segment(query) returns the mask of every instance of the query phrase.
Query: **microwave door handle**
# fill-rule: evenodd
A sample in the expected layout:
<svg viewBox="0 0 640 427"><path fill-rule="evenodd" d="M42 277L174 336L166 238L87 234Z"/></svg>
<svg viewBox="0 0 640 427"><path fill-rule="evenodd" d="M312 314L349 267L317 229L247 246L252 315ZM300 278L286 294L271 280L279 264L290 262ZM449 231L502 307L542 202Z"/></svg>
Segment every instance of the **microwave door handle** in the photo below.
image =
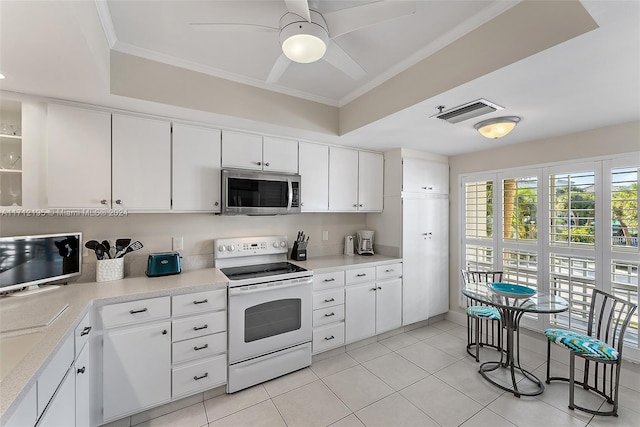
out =
<svg viewBox="0 0 640 427"><path fill-rule="evenodd" d="M292 182L290 178L287 179L288 187L288 198L287 211L290 211L292 206L293 194L293 189Z"/></svg>

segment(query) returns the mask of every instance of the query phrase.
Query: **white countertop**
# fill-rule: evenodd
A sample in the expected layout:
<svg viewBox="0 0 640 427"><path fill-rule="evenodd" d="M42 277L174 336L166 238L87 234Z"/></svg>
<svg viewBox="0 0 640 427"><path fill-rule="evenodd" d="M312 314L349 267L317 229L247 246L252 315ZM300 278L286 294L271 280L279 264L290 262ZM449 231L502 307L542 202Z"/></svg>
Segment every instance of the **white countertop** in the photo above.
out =
<svg viewBox="0 0 640 427"><path fill-rule="evenodd" d="M23 358L8 372L3 373L0 383L0 416L10 415L16 407L11 404L20 400L33 384L45 368L48 361L64 340L74 329L91 306L99 306L139 299L182 294L228 286L228 279L214 267L182 273L178 275L150 278L145 276L98 283L75 283L53 290L24 297L0 297L0 323L6 332L0 335L0 346L6 345L5 351L21 342L30 347ZM41 312L51 308L56 311L68 304L67 308L50 325L42 327ZM34 319L32 324L28 324L30 317ZM15 314L20 311L19 321ZM34 339L25 340L29 336Z"/></svg>
<svg viewBox="0 0 640 427"><path fill-rule="evenodd" d="M389 264L393 263L402 262L402 258L397 258L380 255L363 256L361 255L341 255L326 256L308 259L307 261L296 261L290 260L290 262L300 266L314 271L314 273L326 273L343 269L349 269L362 267L368 264L372 266Z"/></svg>

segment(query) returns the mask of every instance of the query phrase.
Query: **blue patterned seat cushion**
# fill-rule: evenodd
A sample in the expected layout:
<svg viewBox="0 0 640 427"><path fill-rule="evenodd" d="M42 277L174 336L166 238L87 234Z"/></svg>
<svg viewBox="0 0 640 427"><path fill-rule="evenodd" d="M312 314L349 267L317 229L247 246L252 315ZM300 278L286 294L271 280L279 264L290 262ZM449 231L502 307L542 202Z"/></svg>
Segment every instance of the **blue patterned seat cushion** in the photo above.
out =
<svg viewBox="0 0 640 427"><path fill-rule="evenodd" d="M562 329L552 329L545 330L545 334L548 339L553 342L564 346L576 353L587 356L594 359L603 360L608 360L613 361L618 359L619 355L618 351L604 342L586 335Z"/></svg>
<svg viewBox="0 0 640 427"><path fill-rule="evenodd" d="M469 306L466 310L468 315L474 317L478 317L495 320L500 320L500 315L497 309L494 307L479 305L474 306Z"/></svg>

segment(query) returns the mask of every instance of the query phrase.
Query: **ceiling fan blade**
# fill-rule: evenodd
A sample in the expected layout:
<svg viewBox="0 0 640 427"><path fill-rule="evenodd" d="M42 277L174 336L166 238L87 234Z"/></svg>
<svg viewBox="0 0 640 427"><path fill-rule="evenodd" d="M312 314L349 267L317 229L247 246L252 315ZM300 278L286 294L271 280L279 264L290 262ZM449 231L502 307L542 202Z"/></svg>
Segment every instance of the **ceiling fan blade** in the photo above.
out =
<svg viewBox="0 0 640 427"><path fill-rule="evenodd" d="M288 11L289 12L299 15L305 19L309 22L311 22L311 20L308 2L307 0L284 0Z"/></svg>
<svg viewBox="0 0 640 427"><path fill-rule="evenodd" d="M337 44L333 40L329 39L329 43L325 54L322 59L329 63L353 79L358 80L366 75L366 71Z"/></svg>
<svg viewBox="0 0 640 427"><path fill-rule="evenodd" d="M280 31L279 28L253 24L233 23L189 23L190 27L193 31L214 32L271 32Z"/></svg>
<svg viewBox="0 0 640 427"><path fill-rule="evenodd" d="M266 80L267 83L273 83L279 80L284 73L291 62L283 53L278 58L274 64Z"/></svg>
<svg viewBox="0 0 640 427"><path fill-rule="evenodd" d="M403 16L415 13L416 4L415 0L409 0L395 1L385 0L340 10L323 14L328 26L330 37L335 37L363 28Z"/></svg>

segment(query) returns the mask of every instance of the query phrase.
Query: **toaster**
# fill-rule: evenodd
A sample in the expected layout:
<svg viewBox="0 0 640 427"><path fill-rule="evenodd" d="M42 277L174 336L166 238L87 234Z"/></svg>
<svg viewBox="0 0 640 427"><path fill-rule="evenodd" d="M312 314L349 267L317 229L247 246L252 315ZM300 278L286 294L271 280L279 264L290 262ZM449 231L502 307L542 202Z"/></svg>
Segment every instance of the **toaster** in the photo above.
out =
<svg viewBox="0 0 640 427"><path fill-rule="evenodd" d="M149 254L146 275L149 277L155 277L179 274L181 272L180 261L180 255L176 252L167 252L163 253Z"/></svg>

